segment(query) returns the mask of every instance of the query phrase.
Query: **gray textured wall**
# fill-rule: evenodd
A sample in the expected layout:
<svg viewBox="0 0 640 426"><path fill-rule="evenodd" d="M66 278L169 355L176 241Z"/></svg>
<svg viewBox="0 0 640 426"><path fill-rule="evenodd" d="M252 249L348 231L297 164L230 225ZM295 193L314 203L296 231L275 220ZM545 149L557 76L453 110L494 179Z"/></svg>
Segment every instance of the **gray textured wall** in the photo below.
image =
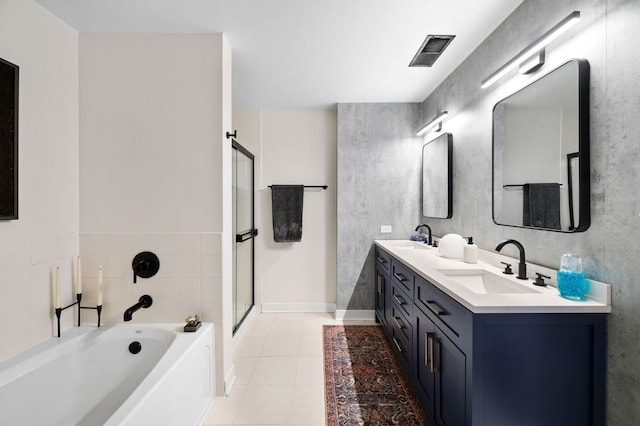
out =
<svg viewBox="0 0 640 426"><path fill-rule="evenodd" d="M338 168L337 233L337 310L374 310L374 265L371 250L373 240L394 238L399 239L407 238L419 223L420 197L414 196L420 192L422 139L415 136L420 120L422 104L338 104ZM392 225L392 234L380 234L380 225Z"/></svg>
<svg viewBox="0 0 640 426"><path fill-rule="evenodd" d="M433 116L438 110L449 109L451 119L444 127L454 135L454 214L451 220L428 220L438 235L454 232L471 236L482 249L493 249L502 238L515 238L525 245L528 261L556 268L563 253L575 251L583 256L590 277L613 285L613 313L609 316L608 426L640 425L640 287L638 283L640 275L640 216L640 144L640 40L637 36L640 25L640 2L636 0L530 0L525 2L424 102L423 119ZM515 73L488 89L480 89L480 81L573 10L581 10L582 21L547 49L547 61L553 63L576 57L586 58L591 64L591 226L586 232L575 235L498 226L491 221L491 111L494 104L527 80ZM552 65L545 65L541 73L549 71Z"/></svg>
<svg viewBox="0 0 640 426"><path fill-rule="evenodd" d="M609 317L609 342L607 408L609 426L640 425L640 248L640 143L640 38L636 36L640 27L640 0L527 0L461 64L423 104L422 117L415 121L413 115L421 111L414 105L338 105L338 309L373 309L373 265L370 250L374 238L404 238L420 219L419 151L423 141L411 142L413 130L443 109L450 112L443 129L453 134L454 178L452 219L425 219L439 236L452 232L473 236L480 248L492 250L503 238L515 238L525 245L528 261L558 269L562 253L573 251L582 254L589 277L612 284L613 312ZM567 234L500 226L493 224L491 204L491 113L495 103L570 58L586 58L591 64L591 226L585 233ZM547 48L547 63L537 76L527 77L512 73L487 90L479 88L482 80L573 10L581 10L582 21ZM387 222L394 225L394 234L379 235L379 225ZM505 254L517 256L505 248Z"/></svg>

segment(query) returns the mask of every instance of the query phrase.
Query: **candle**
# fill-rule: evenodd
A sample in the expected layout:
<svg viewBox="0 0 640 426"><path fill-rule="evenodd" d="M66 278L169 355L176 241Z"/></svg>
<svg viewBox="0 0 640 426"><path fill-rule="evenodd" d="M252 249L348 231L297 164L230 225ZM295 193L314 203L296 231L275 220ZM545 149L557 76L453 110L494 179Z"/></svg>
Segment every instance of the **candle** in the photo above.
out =
<svg viewBox="0 0 640 426"><path fill-rule="evenodd" d="M102 268L103 267L99 266L99 270L98 287L98 294L97 305L100 306L102 305L102 293L103 275Z"/></svg>
<svg viewBox="0 0 640 426"><path fill-rule="evenodd" d="M77 257L76 270L77 268L76 275L76 294L81 294L82 292L81 268L81 265L80 256Z"/></svg>
<svg viewBox="0 0 640 426"><path fill-rule="evenodd" d="M61 307L60 300L60 292L59 281L60 269L61 268L57 267L55 272L54 287L54 307L57 309Z"/></svg>

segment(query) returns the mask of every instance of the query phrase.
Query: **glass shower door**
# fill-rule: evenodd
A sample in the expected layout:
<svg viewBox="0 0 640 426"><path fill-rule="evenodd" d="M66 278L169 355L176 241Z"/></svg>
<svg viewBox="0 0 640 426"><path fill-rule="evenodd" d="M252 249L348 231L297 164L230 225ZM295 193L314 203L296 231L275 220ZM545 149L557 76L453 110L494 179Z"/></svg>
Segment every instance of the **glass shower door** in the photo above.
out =
<svg viewBox="0 0 640 426"><path fill-rule="evenodd" d="M254 176L254 156L234 140L232 153L233 157L233 230L235 237L233 256L233 330L234 334L254 305L254 237L258 234L254 226L254 190L253 186Z"/></svg>

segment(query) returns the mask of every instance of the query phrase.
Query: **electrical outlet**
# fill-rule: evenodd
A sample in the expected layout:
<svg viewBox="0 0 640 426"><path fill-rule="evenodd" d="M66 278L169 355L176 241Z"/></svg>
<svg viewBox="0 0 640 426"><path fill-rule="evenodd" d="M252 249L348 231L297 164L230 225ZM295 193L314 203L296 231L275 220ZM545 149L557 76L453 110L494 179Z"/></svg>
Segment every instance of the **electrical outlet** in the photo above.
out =
<svg viewBox="0 0 640 426"><path fill-rule="evenodd" d="M380 233L392 233L392 226L390 225L381 225L380 228Z"/></svg>

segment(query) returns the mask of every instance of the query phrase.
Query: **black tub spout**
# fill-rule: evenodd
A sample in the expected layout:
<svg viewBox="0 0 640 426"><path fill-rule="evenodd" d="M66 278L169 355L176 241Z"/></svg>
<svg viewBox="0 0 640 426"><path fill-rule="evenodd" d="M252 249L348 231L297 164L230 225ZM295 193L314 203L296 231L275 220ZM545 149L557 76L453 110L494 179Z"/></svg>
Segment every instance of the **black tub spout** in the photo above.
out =
<svg viewBox="0 0 640 426"><path fill-rule="evenodd" d="M149 308L152 304L153 301L151 296L147 295L144 295L139 298L139 302L132 306L127 309L124 313L124 321L128 321L132 320L133 313L142 308Z"/></svg>

